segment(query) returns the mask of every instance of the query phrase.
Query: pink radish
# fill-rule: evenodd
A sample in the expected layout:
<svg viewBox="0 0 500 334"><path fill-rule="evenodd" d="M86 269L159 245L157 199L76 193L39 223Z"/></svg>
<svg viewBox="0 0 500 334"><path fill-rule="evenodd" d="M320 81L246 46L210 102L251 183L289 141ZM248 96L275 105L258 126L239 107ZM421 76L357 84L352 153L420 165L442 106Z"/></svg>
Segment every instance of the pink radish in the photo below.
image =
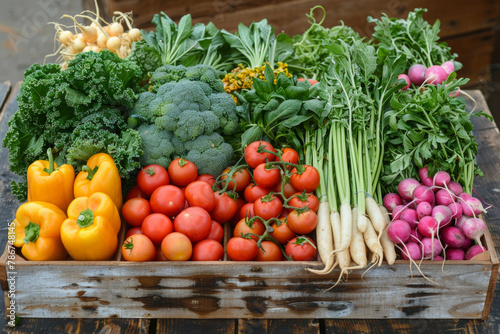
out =
<svg viewBox="0 0 500 334"><path fill-rule="evenodd" d="M432 260L437 261L442 261L445 259L439 255L435 256Z"/></svg>
<svg viewBox="0 0 500 334"><path fill-rule="evenodd" d="M450 209L446 206L440 205L436 205L432 210L432 217L437 221L439 225L439 229L443 228L451 224L452 217L452 213Z"/></svg>
<svg viewBox="0 0 500 334"><path fill-rule="evenodd" d="M455 195L453 194L448 190L444 189L439 189L441 190L438 190L435 197L436 199L436 203L439 205L443 205L447 206L452 203L455 202Z"/></svg>
<svg viewBox="0 0 500 334"><path fill-rule="evenodd" d="M436 65L432 65L434 66L429 67L426 72L425 75L425 80L428 84L432 84L436 85L445 82L448 77L448 73L440 66Z"/></svg>
<svg viewBox="0 0 500 334"><path fill-rule="evenodd" d="M460 201L463 210L463 214L469 216L475 216L479 215L483 212L486 212L483 207L481 202L477 198L473 197L468 198L463 201Z"/></svg>
<svg viewBox="0 0 500 334"><path fill-rule="evenodd" d="M440 65L443 68L447 74L454 72L454 63L451 61L447 61Z"/></svg>
<svg viewBox="0 0 500 334"><path fill-rule="evenodd" d="M418 218L417 211L413 209L409 208L406 208L401 214L401 215L400 219L406 221L409 225L412 230L418 226Z"/></svg>
<svg viewBox="0 0 500 334"><path fill-rule="evenodd" d="M458 196L460 200L459 199L460 204L462 201L465 201L473 197L469 194L464 192L459 195Z"/></svg>
<svg viewBox="0 0 500 334"><path fill-rule="evenodd" d="M433 191L428 187L424 185L420 185L414 189L413 196L414 200L417 205L423 202L433 203L435 199L435 196Z"/></svg>
<svg viewBox="0 0 500 334"><path fill-rule="evenodd" d="M407 260L410 258L413 260L420 260L422 257L422 250L421 245L415 242L411 241L405 244L402 250L401 255L403 259Z"/></svg>
<svg viewBox="0 0 500 334"><path fill-rule="evenodd" d="M457 217L455 222L455 226L461 229L464 222L473 217L463 215L459 217Z"/></svg>
<svg viewBox="0 0 500 334"><path fill-rule="evenodd" d="M430 238L436 235L436 233L438 229L438 223L434 218L430 216L426 216L426 217L421 218L417 227L418 231L422 236Z"/></svg>
<svg viewBox="0 0 500 334"><path fill-rule="evenodd" d="M457 202L453 202L447 206L450 210L452 213L452 218L456 219L463 215L463 211L462 206L458 203Z"/></svg>
<svg viewBox="0 0 500 334"><path fill-rule="evenodd" d="M416 208L417 214L419 219L423 218L421 217L430 216L432 213L432 206L430 203L426 202L421 202L421 203L417 205L417 210Z"/></svg>
<svg viewBox="0 0 500 334"><path fill-rule="evenodd" d="M463 249L457 248L446 248L445 252L447 261L448 260L465 260L465 252Z"/></svg>
<svg viewBox="0 0 500 334"><path fill-rule="evenodd" d="M427 69L424 65L419 64L415 64L411 66L409 70L408 75L411 81L414 85L419 86L423 84L425 80L425 76Z"/></svg>
<svg viewBox="0 0 500 334"><path fill-rule="evenodd" d="M428 175L428 167L426 166L419 170L419 174L421 181L422 179L422 184L428 187L432 187L433 185L433 181L431 177L429 176Z"/></svg>
<svg viewBox="0 0 500 334"><path fill-rule="evenodd" d="M417 228L413 229L412 228L411 234L409 240L412 241L417 242L419 241L424 237L419 233Z"/></svg>
<svg viewBox="0 0 500 334"><path fill-rule="evenodd" d="M383 204L386 209L390 212L392 212L395 207L402 204L402 200L400 196L398 194L394 193L387 193L383 198Z"/></svg>
<svg viewBox="0 0 500 334"><path fill-rule="evenodd" d="M484 247L480 245L474 245L467 249L467 250L465 254L465 259L468 260L469 260L475 256L488 250Z"/></svg>
<svg viewBox="0 0 500 334"><path fill-rule="evenodd" d="M405 80L407 84L403 87L401 89L405 91L410 87L411 83L409 76L405 74L400 74L398 77L398 79L403 79Z"/></svg>
<svg viewBox="0 0 500 334"><path fill-rule="evenodd" d="M449 174L447 172L443 171L439 171L434 175L433 180L433 184L439 187L445 187L445 185L447 185L451 182L451 178Z"/></svg>
<svg viewBox="0 0 500 334"><path fill-rule="evenodd" d="M406 209L404 205L397 205L392 211L392 220L397 220L401 219L401 215L403 211L404 210Z"/></svg>
<svg viewBox="0 0 500 334"><path fill-rule="evenodd" d="M387 229L387 234L389 238L393 242L396 244L401 244L406 242L409 238L411 233L411 229L408 223L402 220L396 220L391 223Z"/></svg>
<svg viewBox="0 0 500 334"><path fill-rule="evenodd" d="M465 251L470 248L471 244L472 244L472 240L467 238L465 238L464 243L464 245L460 248Z"/></svg>
<svg viewBox="0 0 500 334"><path fill-rule="evenodd" d="M421 241L423 245L423 252L424 258L430 258L432 259L437 256L442 252L442 249L439 240L434 238L430 238L424 237Z"/></svg>
<svg viewBox="0 0 500 334"><path fill-rule="evenodd" d="M462 247L465 242L466 236L465 238L464 232L460 229L454 226L449 226L442 230L441 235L441 240L442 242L450 247L454 248L458 248Z"/></svg>
<svg viewBox="0 0 500 334"><path fill-rule="evenodd" d="M486 226L483 220L479 218L470 218L462 224L462 230L464 234L467 238L475 240L477 244L481 245L481 243L480 239L484 234L486 230Z"/></svg>
<svg viewBox="0 0 500 334"><path fill-rule="evenodd" d="M409 201L413 201L413 195L414 189L421 185L418 181L412 178L408 178L403 180L398 184L398 192L402 199Z"/></svg>
<svg viewBox="0 0 500 334"><path fill-rule="evenodd" d="M454 181L450 181L448 185L448 189L456 196L458 196L463 192L463 188L462 187L459 183Z"/></svg>

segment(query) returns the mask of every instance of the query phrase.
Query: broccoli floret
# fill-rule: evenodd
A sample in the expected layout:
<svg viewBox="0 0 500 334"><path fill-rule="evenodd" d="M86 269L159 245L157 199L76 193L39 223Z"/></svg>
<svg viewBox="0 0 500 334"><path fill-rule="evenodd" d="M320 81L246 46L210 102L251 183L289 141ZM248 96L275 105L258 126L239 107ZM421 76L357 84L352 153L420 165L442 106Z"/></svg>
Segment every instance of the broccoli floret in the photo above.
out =
<svg viewBox="0 0 500 334"><path fill-rule="evenodd" d="M220 122L216 115L211 111L204 111L200 112L192 110L186 110L179 115L178 118L171 118L167 120L169 124L175 128L174 134L183 141L192 140L203 134L207 135L211 134L220 127Z"/></svg>
<svg viewBox="0 0 500 334"><path fill-rule="evenodd" d="M202 135L191 141L184 142L184 147L188 152L185 157L188 160L192 162L197 166L199 174L209 174L213 176L218 176L228 166L229 166L234 152L232 146L229 144L224 142L224 138L218 133L214 133L210 135Z"/></svg>
<svg viewBox="0 0 500 334"><path fill-rule="evenodd" d="M224 88L223 84L221 80L225 74L221 71L217 70L211 66L205 65L200 64L195 66L189 67L186 71L185 75L186 79L194 81L200 81L206 83L210 85L214 92L224 92Z"/></svg>
<svg viewBox="0 0 500 334"><path fill-rule="evenodd" d="M142 122L146 121L150 122L150 115L149 110L151 102L156 99L156 95L150 92L144 92L139 95L139 99L134 105L134 106L130 111L127 120L128 125L133 128L137 128Z"/></svg>
<svg viewBox="0 0 500 334"><path fill-rule="evenodd" d="M224 93L219 93L215 94L212 94L209 96L211 104L211 108L220 121L220 126L224 135L232 135L237 131L239 119L236 113L236 107L233 99L230 94Z"/></svg>
<svg viewBox="0 0 500 334"><path fill-rule="evenodd" d="M175 148L171 141L173 136L172 132L165 130L161 130L154 124L143 124L137 128L142 139L142 144L143 154L140 161L142 166L153 164L157 164L167 167L171 161L171 156L175 153Z"/></svg>
<svg viewBox="0 0 500 334"><path fill-rule="evenodd" d="M151 78L150 81L153 87L158 87L163 84L169 82L177 82L184 78L186 74L186 67L181 65L177 66L171 65L164 65L158 68L157 68L155 72L151 74Z"/></svg>

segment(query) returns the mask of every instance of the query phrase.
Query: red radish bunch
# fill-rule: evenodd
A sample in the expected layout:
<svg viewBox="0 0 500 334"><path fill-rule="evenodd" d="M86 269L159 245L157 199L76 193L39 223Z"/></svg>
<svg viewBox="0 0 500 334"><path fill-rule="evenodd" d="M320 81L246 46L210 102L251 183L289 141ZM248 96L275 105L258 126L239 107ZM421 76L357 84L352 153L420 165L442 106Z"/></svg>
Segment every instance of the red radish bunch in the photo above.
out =
<svg viewBox="0 0 500 334"><path fill-rule="evenodd" d="M400 74L397 79L404 79L407 84L401 90L406 90L411 87L411 83L412 84L418 87L424 84L431 84L435 85L444 83L447 79L450 73L455 72L454 63L451 61L447 61L442 64L430 66L429 68L421 64L415 64L411 66L407 74ZM457 92L450 94L450 96L458 96L458 90Z"/></svg>
<svg viewBox="0 0 500 334"><path fill-rule="evenodd" d="M480 214L486 212L480 201L469 194L463 192L462 186L451 179L450 175L444 171L439 171L432 177L428 176L428 170L426 166L419 171L421 182L415 179L406 179L401 181L398 186L398 193L390 193L385 195L383 199L384 206L392 215L392 221L387 230L388 237L401 249L401 258L417 260L424 259L440 260L444 259L453 260L468 260L480 253L486 251L480 240L486 230L486 226L483 220L479 218Z"/></svg>

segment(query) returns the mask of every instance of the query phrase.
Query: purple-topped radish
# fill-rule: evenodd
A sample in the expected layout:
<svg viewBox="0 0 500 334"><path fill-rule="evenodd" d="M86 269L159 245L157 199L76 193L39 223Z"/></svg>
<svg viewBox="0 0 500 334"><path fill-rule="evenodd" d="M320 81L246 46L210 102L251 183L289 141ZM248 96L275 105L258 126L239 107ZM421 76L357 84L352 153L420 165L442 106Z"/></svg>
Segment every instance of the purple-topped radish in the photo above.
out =
<svg viewBox="0 0 500 334"><path fill-rule="evenodd" d="M410 67L410 68L408 72L408 75L411 81L414 85L419 86L423 84L425 80L425 76L427 69L424 65L419 64L415 64Z"/></svg>
<svg viewBox="0 0 500 334"><path fill-rule="evenodd" d="M441 240L442 242L450 247L455 248L459 248L463 246L466 238L463 231L460 229L454 226L449 226L445 228L444 228L441 233Z"/></svg>
<svg viewBox="0 0 500 334"><path fill-rule="evenodd" d="M411 81L408 75L404 74L400 74L398 77L398 79L403 79L405 80L407 84L403 87L401 89L405 91L410 87L411 83Z"/></svg>
<svg viewBox="0 0 500 334"><path fill-rule="evenodd" d="M425 79L426 83L435 85L440 84L446 81L448 77L448 73L444 70L444 68L438 65L434 65L430 67L426 71L425 75Z"/></svg>
<svg viewBox="0 0 500 334"><path fill-rule="evenodd" d="M387 229L387 234L391 241L395 243L396 244L401 244L406 242L410 238L411 230L411 229L408 223L402 220L396 220L392 222L391 223Z"/></svg>
<svg viewBox="0 0 500 334"><path fill-rule="evenodd" d="M480 245L474 245L467 249L467 250L465 254L465 259L468 260L469 260L475 256L488 250L484 247Z"/></svg>
<svg viewBox="0 0 500 334"><path fill-rule="evenodd" d="M439 187L445 187L445 185L448 185L451 181L451 179L450 174L444 171L439 171L434 175L433 180L433 184Z"/></svg>
<svg viewBox="0 0 500 334"><path fill-rule="evenodd" d="M435 204L448 206L450 204L455 202L455 195L448 190L446 189L441 189L437 191L435 196L436 202L437 203Z"/></svg>
<svg viewBox="0 0 500 334"><path fill-rule="evenodd" d="M409 201L413 201L413 193L415 189L421 185L420 182L412 178L408 178L403 180L398 184L398 192L402 199Z"/></svg>
<svg viewBox="0 0 500 334"><path fill-rule="evenodd" d="M439 226L438 223L433 217L429 216L425 216L419 220L418 228L417 226L418 231L422 236L430 238L435 236Z"/></svg>
<svg viewBox="0 0 500 334"><path fill-rule="evenodd" d="M431 259L439 255L442 251L442 249L439 240L435 238L432 238L424 237L421 241L423 245L423 252L424 258L431 258Z"/></svg>
<svg viewBox="0 0 500 334"><path fill-rule="evenodd" d="M432 217L437 221L439 225L439 229L443 228L451 224L452 216L451 210L446 206L442 205L436 205L432 210Z"/></svg>
<svg viewBox="0 0 500 334"><path fill-rule="evenodd" d="M440 65L445 71L448 75L453 72L454 72L454 63L451 61L447 61Z"/></svg>
<svg viewBox="0 0 500 334"><path fill-rule="evenodd" d="M470 198L460 201L463 210L463 214L469 216L475 216L479 215L484 212L486 212L483 207L481 202L477 198L473 197L470 197Z"/></svg>
<svg viewBox="0 0 500 334"><path fill-rule="evenodd" d="M386 209L390 212L392 212L395 207L399 205L402 205L402 200L400 196L398 194L394 193L387 193L383 198L383 204Z"/></svg>
<svg viewBox="0 0 500 334"><path fill-rule="evenodd" d="M455 219L460 218L458 217L462 216L463 212L462 206L458 203L457 202L453 202L447 206L449 208L452 213L452 218Z"/></svg>
<svg viewBox="0 0 500 334"><path fill-rule="evenodd" d="M433 181L431 177L429 176L428 175L428 167L426 166L419 170L419 176L422 182L422 184L428 187L432 187L433 185Z"/></svg>
<svg viewBox="0 0 500 334"><path fill-rule="evenodd" d="M449 260L465 260L465 252L463 249L457 248L446 248L445 251L446 259Z"/></svg>
<svg viewBox="0 0 500 334"><path fill-rule="evenodd" d="M401 215L400 219L406 221L409 225L412 230L418 226L418 218L417 211L413 209L409 208L406 208L401 214Z"/></svg>
<svg viewBox="0 0 500 334"><path fill-rule="evenodd" d="M423 217L427 216L431 216L432 212L432 206L430 203L426 202L421 202L421 203L417 205L417 209L416 209L419 220Z"/></svg>
<svg viewBox="0 0 500 334"><path fill-rule="evenodd" d="M461 228L465 236L470 239L475 240L477 244L481 245L481 243L480 239L484 234L486 230L486 226L483 220L479 218L470 218L462 224L462 228Z"/></svg>
<svg viewBox="0 0 500 334"><path fill-rule="evenodd" d="M417 205L423 202L433 203L435 199L435 196L433 191L428 187L424 185L419 185L421 186L416 187L413 192L413 196L414 200Z"/></svg>
<svg viewBox="0 0 500 334"><path fill-rule="evenodd" d="M413 260L420 260L422 257L422 246L419 244L415 242L411 241L408 241L402 248L402 250L401 255L403 259L407 260L411 258Z"/></svg>

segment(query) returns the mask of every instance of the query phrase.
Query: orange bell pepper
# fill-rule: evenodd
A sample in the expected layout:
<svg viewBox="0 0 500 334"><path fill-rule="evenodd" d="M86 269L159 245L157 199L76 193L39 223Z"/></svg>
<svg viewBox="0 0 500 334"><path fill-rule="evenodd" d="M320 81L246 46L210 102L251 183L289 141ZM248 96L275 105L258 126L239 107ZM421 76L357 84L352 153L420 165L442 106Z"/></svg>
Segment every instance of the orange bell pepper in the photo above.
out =
<svg viewBox="0 0 500 334"><path fill-rule="evenodd" d="M74 198L73 193L73 185L75 177L75 172L73 166L66 164L58 167L54 161L51 149L48 149L49 161L39 160L32 163L28 168L27 174L28 192L28 202L37 201L52 203L58 207L65 212L68 206Z"/></svg>
<svg viewBox="0 0 500 334"><path fill-rule="evenodd" d="M75 198L85 196L87 197L96 192L102 192L109 195L119 210L121 209L123 202L121 183L121 179L117 168L112 157L105 153L98 153L89 158L85 167L84 165L81 171L77 176L74 183L74 194Z"/></svg>
<svg viewBox="0 0 500 334"><path fill-rule="evenodd" d="M106 194L101 192L97 192L87 197L78 197L72 201L68 208L68 218L61 224L61 239L69 254L75 260L83 260L94 261L107 260L111 259L117 248L118 242L118 233L120 229L121 223L119 211L111 198Z"/></svg>
<svg viewBox="0 0 500 334"><path fill-rule="evenodd" d="M67 218L64 212L54 204L43 202L36 201L23 203L17 210L15 220L13 221L15 238L13 244L17 247L22 247L21 251L25 258L29 260L38 261L63 260L67 258L67 252L61 240L60 233L61 224Z"/></svg>

